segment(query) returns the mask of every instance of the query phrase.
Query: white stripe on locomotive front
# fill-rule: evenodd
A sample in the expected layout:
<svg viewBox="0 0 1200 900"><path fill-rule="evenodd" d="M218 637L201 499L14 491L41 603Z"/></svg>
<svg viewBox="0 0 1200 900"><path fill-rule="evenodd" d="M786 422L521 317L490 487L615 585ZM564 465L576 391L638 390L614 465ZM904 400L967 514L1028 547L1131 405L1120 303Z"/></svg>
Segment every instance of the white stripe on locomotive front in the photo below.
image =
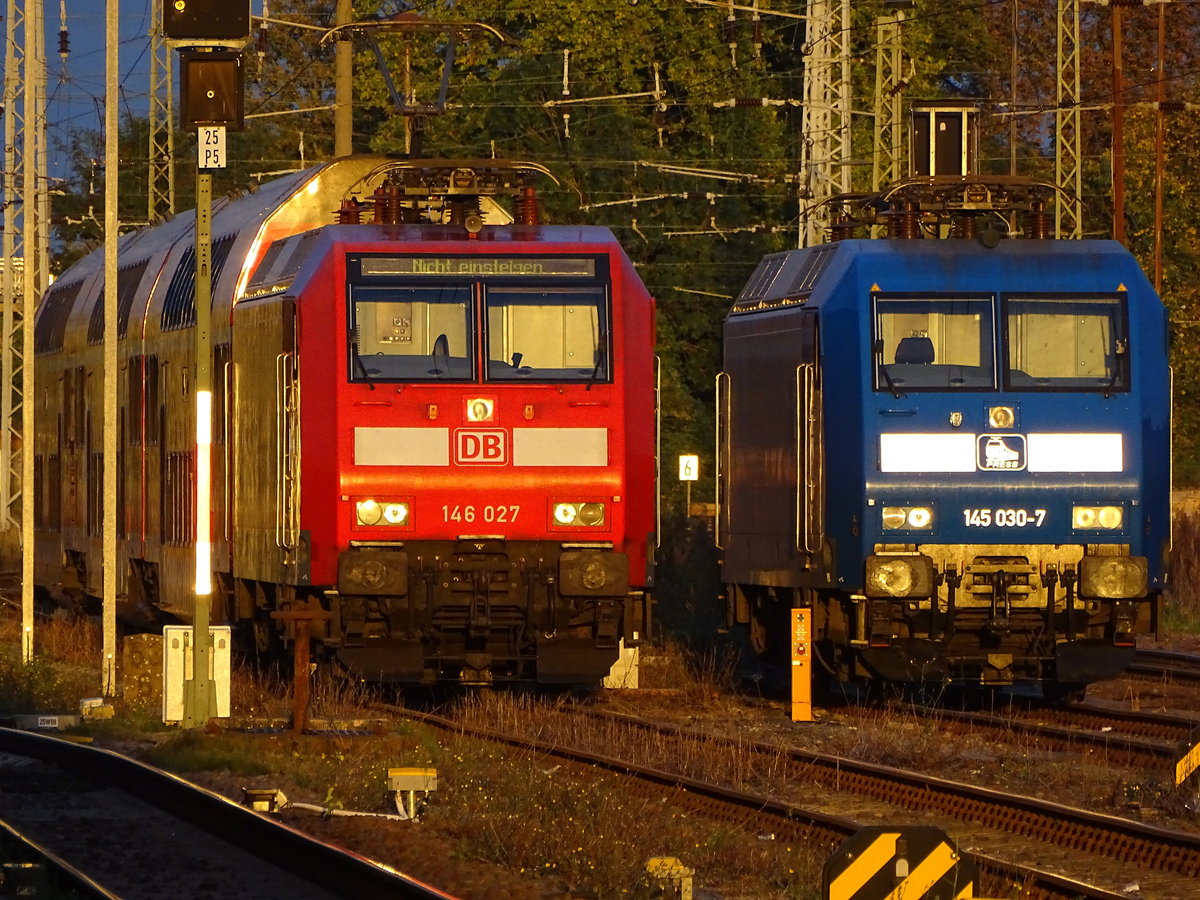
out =
<svg viewBox="0 0 1200 900"><path fill-rule="evenodd" d="M880 435L880 471L887 473L967 473L976 471L976 434L885 433ZM1076 434L1030 433L1026 435L1027 445L1026 469L1031 472L1098 473L1124 471L1123 435L1116 433Z"/></svg>
<svg viewBox="0 0 1200 900"><path fill-rule="evenodd" d="M365 466L407 466L444 467L450 465L451 453L450 430L446 428L404 427L355 427L354 464ZM515 428L512 432L512 465L529 467L603 467L609 465L607 428Z"/></svg>

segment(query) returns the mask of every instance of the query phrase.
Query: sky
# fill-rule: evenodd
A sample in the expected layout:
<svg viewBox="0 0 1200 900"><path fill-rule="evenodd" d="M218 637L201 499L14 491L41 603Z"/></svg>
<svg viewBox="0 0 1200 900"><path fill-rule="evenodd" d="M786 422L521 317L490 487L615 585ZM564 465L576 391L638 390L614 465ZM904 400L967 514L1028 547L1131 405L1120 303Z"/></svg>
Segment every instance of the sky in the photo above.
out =
<svg viewBox="0 0 1200 900"><path fill-rule="evenodd" d="M43 0L46 27L47 97L46 107L48 164L52 174L63 173L66 163L63 149L71 129L101 130L104 119L106 62L105 41L107 0ZM149 91L151 0L119 0L119 31L118 66L120 114L146 115ZM59 55L59 35L64 7L70 47L65 62Z"/></svg>

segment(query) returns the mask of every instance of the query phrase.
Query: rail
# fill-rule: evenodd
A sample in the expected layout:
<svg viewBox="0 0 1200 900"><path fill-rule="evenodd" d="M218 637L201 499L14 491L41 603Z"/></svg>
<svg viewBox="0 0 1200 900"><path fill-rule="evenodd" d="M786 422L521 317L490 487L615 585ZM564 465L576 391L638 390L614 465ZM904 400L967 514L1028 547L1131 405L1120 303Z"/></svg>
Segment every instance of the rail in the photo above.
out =
<svg viewBox="0 0 1200 900"><path fill-rule="evenodd" d="M823 793L846 790L913 810L931 810L937 797L953 795L972 799L943 806L940 810L968 821L986 820L988 826L1020 834L1032 832L1071 848L1108 846L1125 861L1175 872L1181 855L1200 866L1200 836L1182 835L1185 846L1175 844L1178 833L984 789L970 787L916 773L831 756L729 739L613 713L600 713L573 708L573 712L651 732L737 745L744 749L791 757L790 780L820 781ZM702 780L565 745L564 739L537 739L526 733L505 733L442 716L379 703L376 708L438 727L587 767L598 767L629 776L701 814L829 852L859 829L862 822L710 783ZM985 888L1005 893L1013 884L1021 884L1024 898L1086 898L1090 900L1115 900L1128 895L1019 863L973 852L964 852L983 873ZM1101 820L1129 825L1142 839L1125 834L1106 842L1093 833ZM1152 845L1159 848L1139 856Z"/></svg>
<svg viewBox="0 0 1200 900"><path fill-rule="evenodd" d="M452 896L369 860L321 842L175 776L110 751L39 734L0 727L0 752L35 759L62 770L61 780L84 778L100 780L179 820L276 868L336 897L375 898L414 898L418 900L454 900ZM239 894L230 887L222 896L235 897Z"/></svg>

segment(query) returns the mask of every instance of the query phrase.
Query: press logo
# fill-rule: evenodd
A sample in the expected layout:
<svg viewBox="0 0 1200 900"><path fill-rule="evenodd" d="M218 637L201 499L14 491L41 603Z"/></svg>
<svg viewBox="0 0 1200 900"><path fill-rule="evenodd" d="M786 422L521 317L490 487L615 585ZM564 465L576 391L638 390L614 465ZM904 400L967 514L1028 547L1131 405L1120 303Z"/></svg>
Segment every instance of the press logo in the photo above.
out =
<svg viewBox="0 0 1200 900"><path fill-rule="evenodd" d="M1024 470L1026 463L1025 440L1022 435L985 434L979 437L977 447L977 465L980 470L998 470L1015 471Z"/></svg>
<svg viewBox="0 0 1200 900"><path fill-rule="evenodd" d="M455 463L471 465L496 465L508 463L506 435L503 430L474 430L460 429L455 432L454 442L455 452Z"/></svg>

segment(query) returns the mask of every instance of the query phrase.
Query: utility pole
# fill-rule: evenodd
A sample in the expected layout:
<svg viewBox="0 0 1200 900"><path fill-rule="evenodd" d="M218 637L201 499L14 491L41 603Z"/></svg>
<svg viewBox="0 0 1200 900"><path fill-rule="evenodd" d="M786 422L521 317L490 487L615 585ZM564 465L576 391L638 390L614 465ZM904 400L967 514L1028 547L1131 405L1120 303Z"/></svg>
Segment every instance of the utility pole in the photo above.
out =
<svg viewBox="0 0 1200 900"><path fill-rule="evenodd" d="M350 34L346 32L340 32L335 45L335 157L342 157L352 154L353 100L353 46ZM352 0L337 0L335 15L335 27L350 25L353 9Z"/></svg>
<svg viewBox="0 0 1200 900"><path fill-rule="evenodd" d="M117 390L118 368L117 338L118 278L119 122L118 113L119 81L119 0L106 0L105 194L104 199L105 241L104 246L105 284L104 297L103 424L103 497L102 539L103 546L102 625L103 636L101 681L103 697L113 697L116 693L117 509L117 430Z"/></svg>
<svg viewBox="0 0 1200 900"><path fill-rule="evenodd" d="M1009 154L1010 158L1009 175L1017 176L1017 142L1018 132L1016 115L1018 95L1018 42L1019 0L1011 0L1011 36L1010 81L1009 134Z"/></svg>
<svg viewBox="0 0 1200 900"><path fill-rule="evenodd" d="M1123 43L1123 15L1121 2L1114 2L1111 9L1112 45L1112 82L1113 104L1112 156L1113 212L1113 239L1125 243L1125 195L1124 130Z"/></svg>
<svg viewBox="0 0 1200 900"><path fill-rule="evenodd" d="M1166 102L1165 55L1166 3L1160 3L1158 11L1157 53L1156 78L1155 180L1154 257L1153 275L1155 291L1161 295L1164 271L1163 248L1163 212L1165 137L1165 114L1164 106Z"/></svg>

